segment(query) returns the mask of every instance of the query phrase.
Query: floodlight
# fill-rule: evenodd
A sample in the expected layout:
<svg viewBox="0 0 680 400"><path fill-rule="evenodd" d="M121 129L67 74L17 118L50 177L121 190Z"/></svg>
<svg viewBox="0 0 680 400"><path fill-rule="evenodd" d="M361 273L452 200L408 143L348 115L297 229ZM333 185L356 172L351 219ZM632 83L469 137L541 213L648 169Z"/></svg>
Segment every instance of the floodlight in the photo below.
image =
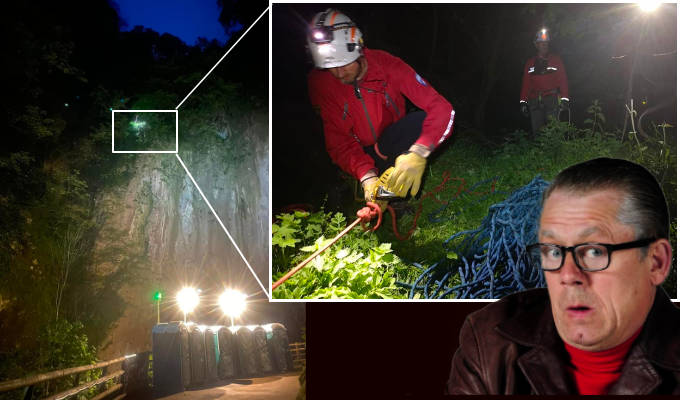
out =
<svg viewBox="0 0 680 400"><path fill-rule="evenodd" d="M178 292L176 300L180 308L185 315L185 323L186 321L186 314L192 312L199 303L199 298L198 291L191 287L185 287Z"/></svg>
<svg viewBox="0 0 680 400"><path fill-rule="evenodd" d="M238 317L244 311L246 304L246 300L247 296L239 291L231 289L226 289L219 298L219 304L225 314L231 317Z"/></svg>
<svg viewBox="0 0 680 400"><path fill-rule="evenodd" d="M245 309L246 305L246 301L247 295L244 294L237 290L231 289L227 289L220 296L218 301L220 306L225 314L231 318L232 326L234 325L234 318L239 316Z"/></svg>
<svg viewBox="0 0 680 400"><path fill-rule="evenodd" d="M645 12L651 12L657 9L661 3L660 1L649 0L646 0L638 2L638 6Z"/></svg>

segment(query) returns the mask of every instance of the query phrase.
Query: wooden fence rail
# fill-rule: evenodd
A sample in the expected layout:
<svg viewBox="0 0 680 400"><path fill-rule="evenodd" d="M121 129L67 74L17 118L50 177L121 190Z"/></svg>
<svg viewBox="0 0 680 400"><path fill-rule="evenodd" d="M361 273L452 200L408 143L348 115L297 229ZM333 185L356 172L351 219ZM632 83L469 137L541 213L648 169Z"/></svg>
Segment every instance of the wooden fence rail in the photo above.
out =
<svg viewBox="0 0 680 400"><path fill-rule="evenodd" d="M95 364L69 368L35 375L3 382L0 382L0 393L22 388L26 388L24 399L32 399L36 385L41 383L96 369L101 369L104 376L98 379L80 384L78 375L74 381L74 387L62 392L45 398L49 400L61 400L77 394L83 391L110 381L114 380L114 385L97 394L93 399L101 400L121 391L117 399L124 397L126 393L137 390L148 369L149 352L120 357L112 360L104 361ZM110 367L118 364L122 364L117 371L109 372Z"/></svg>
<svg viewBox="0 0 680 400"><path fill-rule="evenodd" d="M102 386L101 391L90 400L103 400L117 394L115 400L123 399L127 394L136 393L148 389L149 384L148 377L150 352L130 355L94 364L64 369L30 376L23 378L0 382L0 393L27 387L24 396L26 400L33 398L36 385L46 382L96 369L103 369L102 378L80 384L78 375L74 380L73 387L69 389L45 398L49 400L61 400L78 394L88 389L113 380L113 385L107 388ZM294 368L299 369L306 365L306 344L303 342L289 343L289 350L292 357ZM122 363L121 367L113 372L109 371L110 367ZM48 392L42 395L48 396Z"/></svg>
<svg viewBox="0 0 680 400"><path fill-rule="evenodd" d="M289 348L293 361L293 365L295 369L300 369L306 365L306 343L304 342L289 343Z"/></svg>

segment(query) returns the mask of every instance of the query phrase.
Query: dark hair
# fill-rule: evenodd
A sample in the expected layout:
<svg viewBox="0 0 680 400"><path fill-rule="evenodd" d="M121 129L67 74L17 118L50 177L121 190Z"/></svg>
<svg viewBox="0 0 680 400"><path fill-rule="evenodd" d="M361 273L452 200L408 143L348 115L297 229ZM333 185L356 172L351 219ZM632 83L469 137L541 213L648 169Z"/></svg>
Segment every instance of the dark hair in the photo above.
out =
<svg viewBox="0 0 680 400"><path fill-rule="evenodd" d="M669 238L669 211L663 191L655 178L647 169L640 165L626 160L606 158L598 158L571 166L561 171L543 194L544 203L554 190L564 190L584 193L609 189L619 190L624 194L618 212L619 221L634 228L636 239L649 238Z"/></svg>

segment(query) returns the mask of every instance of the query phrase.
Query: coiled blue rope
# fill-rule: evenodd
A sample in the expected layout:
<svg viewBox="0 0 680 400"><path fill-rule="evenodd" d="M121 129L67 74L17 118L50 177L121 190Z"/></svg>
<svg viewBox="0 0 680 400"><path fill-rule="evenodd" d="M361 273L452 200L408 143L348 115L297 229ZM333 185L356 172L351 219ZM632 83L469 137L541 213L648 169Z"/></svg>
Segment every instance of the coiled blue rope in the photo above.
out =
<svg viewBox="0 0 680 400"><path fill-rule="evenodd" d="M453 297L459 299L482 298L492 299L529 288L546 286L540 268L530 265L524 253L525 246L536 241L537 222L540 215L542 193L549 184L538 175L529 184L515 191L505 200L489 207L489 212L477 229L457 232L442 243L447 250L458 255L457 259L444 258L427 268L419 264L413 264L423 271L413 283L397 282L400 286L410 288L409 297L414 298L417 293L428 299ZM430 220L439 221L431 215L441 213L443 207L430 215Z"/></svg>

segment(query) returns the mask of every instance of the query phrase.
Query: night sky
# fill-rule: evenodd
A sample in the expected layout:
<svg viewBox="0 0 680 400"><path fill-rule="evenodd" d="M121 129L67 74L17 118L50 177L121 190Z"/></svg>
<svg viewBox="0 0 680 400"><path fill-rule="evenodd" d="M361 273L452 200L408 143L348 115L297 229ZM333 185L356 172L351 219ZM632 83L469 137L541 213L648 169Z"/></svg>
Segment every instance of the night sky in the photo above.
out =
<svg viewBox="0 0 680 400"><path fill-rule="evenodd" d="M215 39L224 44L228 38L224 28L218 21L220 10L216 0L174 0L170 1L156 0L146 0L142 1L130 0L113 0L114 4L117 4L120 11L120 16L126 25L120 29L125 30L130 30L139 25L152 29L160 34L169 33L178 37L188 45L193 45L198 37L203 37L209 40Z"/></svg>

